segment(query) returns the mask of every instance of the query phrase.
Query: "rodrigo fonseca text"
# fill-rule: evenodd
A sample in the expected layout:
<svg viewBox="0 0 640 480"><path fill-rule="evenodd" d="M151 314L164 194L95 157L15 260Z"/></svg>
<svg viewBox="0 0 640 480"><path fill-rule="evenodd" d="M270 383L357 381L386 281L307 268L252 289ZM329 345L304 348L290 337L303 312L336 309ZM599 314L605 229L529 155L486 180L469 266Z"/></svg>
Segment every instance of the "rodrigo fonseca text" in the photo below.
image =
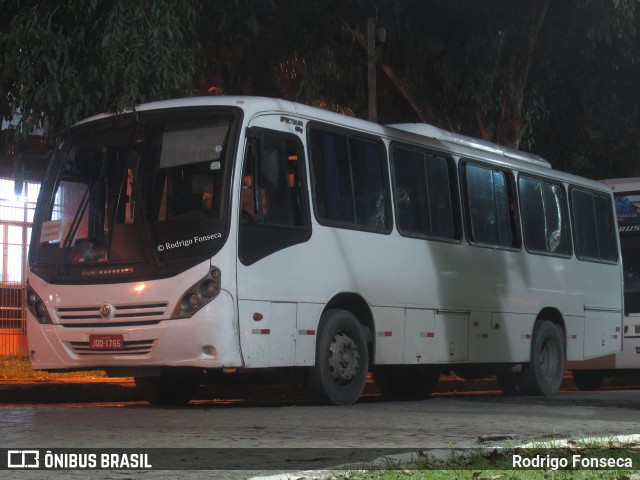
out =
<svg viewBox="0 0 640 480"><path fill-rule="evenodd" d="M618 457L620 458L606 457L591 457L578 454L573 454L569 457L561 457L549 455L521 456L523 455L514 454L512 458L512 468L517 469L548 469L552 470L567 469L618 469L622 468L629 469L633 469L633 462L632 458Z"/></svg>

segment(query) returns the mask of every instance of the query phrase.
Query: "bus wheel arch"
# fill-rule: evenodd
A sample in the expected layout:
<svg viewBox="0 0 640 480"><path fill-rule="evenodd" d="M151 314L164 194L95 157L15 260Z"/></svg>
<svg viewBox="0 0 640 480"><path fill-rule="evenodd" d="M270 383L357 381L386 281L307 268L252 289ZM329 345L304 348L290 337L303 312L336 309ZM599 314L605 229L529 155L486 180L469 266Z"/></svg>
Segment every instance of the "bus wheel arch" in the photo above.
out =
<svg viewBox="0 0 640 480"><path fill-rule="evenodd" d="M566 356L566 331L564 321L559 311L553 308L545 308L540 313L535 321L532 333L530 355L530 362L523 371L520 378L519 385L522 393L530 395L543 395L547 396L554 395L560 387L564 371L564 364Z"/></svg>
<svg viewBox="0 0 640 480"><path fill-rule="evenodd" d="M355 293L347 292L342 292L333 297L326 305L323 313L331 309L341 309L351 312L361 324L364 332L369 352L369 368L373 364L374 352L375 346L373 333L375 329L373 317L369 304L365 301L363 297ZM322 317L320 322L322 323Z"/></svg>
<svg viewBox="0 0 640 480"><path fill-rule="evenodd" d="M556 325L562 338L563 348L563 352L566 360L567 341L566 332L566 326L563 315L561 313L557 308L551 307L546 307L540 311L537 317L534 326L534 330L537 324L542 321L545 320L549 321Z"/></svg>
<svg viewBox="0 0 640 480"><path fill-rule="evenodd" d="M310 368L308 384L313 398L318 401L338 405L348 405L356 402L364 389L369 370L373 338L372 331L372 316L369 307L360 296L352 294L340 294L332 299L324 309L318 325L314 366Z"/></svg>

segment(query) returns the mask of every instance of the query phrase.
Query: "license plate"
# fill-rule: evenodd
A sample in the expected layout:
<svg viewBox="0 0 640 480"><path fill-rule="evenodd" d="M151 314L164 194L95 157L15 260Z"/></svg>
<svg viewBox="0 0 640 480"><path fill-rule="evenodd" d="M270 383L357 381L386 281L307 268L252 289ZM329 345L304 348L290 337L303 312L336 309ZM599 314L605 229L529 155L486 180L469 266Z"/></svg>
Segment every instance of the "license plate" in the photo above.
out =
<svg viewBox="0 0 640 480"><path fill-rule="evenodd" d="M95 350L120 350L124 348L124 342L123 335L89 335L89 348Z"/></svg>

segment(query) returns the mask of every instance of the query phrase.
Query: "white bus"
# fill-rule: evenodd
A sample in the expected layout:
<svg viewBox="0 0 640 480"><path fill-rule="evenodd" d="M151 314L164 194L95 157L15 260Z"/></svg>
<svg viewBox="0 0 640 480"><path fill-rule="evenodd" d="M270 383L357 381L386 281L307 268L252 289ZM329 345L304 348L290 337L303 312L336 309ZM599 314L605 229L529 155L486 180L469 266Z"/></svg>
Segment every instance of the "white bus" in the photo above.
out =
<svg viewBox="0 0 640 480"><path fill-rule="evenodd" d="M551 396L559 388L566 360L581 360L620 351L622 319L622 273L612 194L605 184L554 171L544 159L424 125L385 126L281 100L245 97L203 97L145 104L128 115L101 115L73 125L57 145L41 189L30 248L28 339L32 368L47 370L105 369L110 375L131 376L150 403L180 404L189 401L203 382L233 381L244 373L266 372L307 383L314 398L332 404L356 403L371 372L381 393L392 396L427 397L435 388L442 370L470 376L496 373L504 389Z"/></svg>
<svg viewBox="0 0 640 480"><path fill-rule="evenodd" d="M586 390L600 389L606 377L626 376L630 377L637 376L640 371L640 178L620 178L601 181L610 186L613 191L616 208L623 266L624 280L624 307L623 348L622 352L579 363L569 365L573 372L573 377L578 388Z"/></svg>

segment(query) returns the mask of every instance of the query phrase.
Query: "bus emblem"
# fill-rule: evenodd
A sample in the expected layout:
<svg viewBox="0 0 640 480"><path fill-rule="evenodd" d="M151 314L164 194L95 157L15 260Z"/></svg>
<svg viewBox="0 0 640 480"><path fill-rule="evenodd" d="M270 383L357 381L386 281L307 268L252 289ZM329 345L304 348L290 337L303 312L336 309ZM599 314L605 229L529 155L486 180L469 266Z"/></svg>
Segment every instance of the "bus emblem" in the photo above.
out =
<svg viewBox="0 0 640 480"><path fill-rule="evenodd" d="M114 317L115 315L115 307L108 303L105 303L100 306L99 312L101 317L106 320L106 319L110 319Z"/></svg>

